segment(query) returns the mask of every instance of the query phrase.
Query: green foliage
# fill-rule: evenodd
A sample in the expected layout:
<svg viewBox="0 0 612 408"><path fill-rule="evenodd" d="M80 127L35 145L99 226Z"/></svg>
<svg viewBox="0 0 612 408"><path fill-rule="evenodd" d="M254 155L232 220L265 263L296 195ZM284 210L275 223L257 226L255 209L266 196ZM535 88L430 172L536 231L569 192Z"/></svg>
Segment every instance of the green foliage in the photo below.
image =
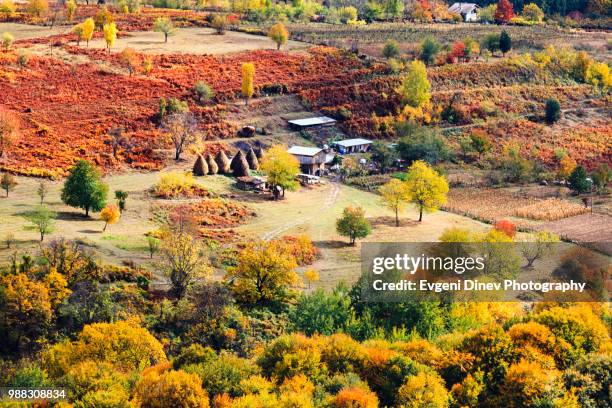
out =
<svg viewBox="0 0 612 408"><path fill-rule="evenodd" d="M430 164L434 164L446 159L449 153L443 138L435 129L422 127L417 126L408 122L401 122L396 124L396 134L400 138L398 144L398 151L401 158L409 164L418 160L422 160Z"/></svg>
<svg viewBox="0 0 612 408"><path fill-rule="evenodd" d="M321 289L317 289L313 293L304 295L300 297L296 305L289 314L289 318L295 331L304 333L308 335L318 334L329 335L342 331L346 332L354 319L348 295L348 288L344 285L340 283L330 294Z"/></svg>
<svg viewBox="0 0 612 408"><path fill-rule="evenodd" d="M24 216L32 225L26 228L36 230L40 235L40 241L42 242L45 236L53 232L54 228L54 222L57 214L44 206L38 206L32 211L28 213Z"/></svg>
<svg viewBox="0 0 612 408"><path fill-rule="evenodd" d="M585 170L582 166L577 166L572 172L568 180L570 188L575 192L579 194L585 193L591 190L592 182L587 178L587 174Z"/></svg>
<svg viewBox="0 0 612 408"><path fill-rule="evenodd" d="M431 86L429 81L428 81L426 68L423 62L415 60L416 61L412 61L405 75L402 79L401 87L398 90L402 99L402 103L413 108L420 108L429 103L431 96L430 90Z"/></svg>
<svg viewBox="0 0 612 408"><path fill-rule="evenodd" d="M437 55L440 50L440 44L432 37L428 37L421 43L420 54L420 58L425 64L430 65L434 64Z"/></svg>
<svg viewBox="0 0 612 408"><path fill-rule="evenodd" d="M481 44L481 49L485 49L490 51L491 53L495 53L495 52L500 50L500 35L498 34L492 33L487 35L482 39Z"/></svg>
<svg viewBox="0 0 612 408"><path fill-rule="evenodd" d="M90 163L84 160L79 160L71 169L62 189L61 198L64 203L70 206L80 208L85 210L85 215L88 216L90 210L95 211L100 211L106 204L108 189L108 185L102 182L99 171Z"/></svg>
<svg viewBox="0 0 612 408"><path fill-rule="evenodd" d="M508 33L505 30L501 32L499 39L499 48L500 50L504 55L512 49L512 41Z"/></svg>
<svg viewBox="0 0 612 408"><path fill-rule="evenodd" d="M193 373L199 376L202 381L203 388L207 391L208 395L213 396L226 393L233 397L241 396L241 382L254 375L259 373L258 367L250 360L244 359L234 355L224 353L217 357L205 362L191 365L187 365L183 368L186 372Z"/></svg>
<svg viewBox="0 0 612 408"><path fill-rule="evenodd" d="M203 81L198 81L194 86L194 91L199 102L208 102L213 98L215 94L211 87Z"/></svg>
<svg viewBox="0 0 612 408"><path fill-rule="evenodd" d="M400 52L399 45L395 40L390 39L388 40L387 40L383 48L382 53L384 57L388 59L393 58L398 56Z"/></svg>
<svg viewBox="0 0 612 408"><path fill-rule="evenodd" d="M370 234L371 230L371 225L366 219L364 210L360 207L355 208L351 207L345 207L342 217L337 220L336 225L336 230L340 235L349 237L350 244L354 245L357 238L363 238Z"/></svg>

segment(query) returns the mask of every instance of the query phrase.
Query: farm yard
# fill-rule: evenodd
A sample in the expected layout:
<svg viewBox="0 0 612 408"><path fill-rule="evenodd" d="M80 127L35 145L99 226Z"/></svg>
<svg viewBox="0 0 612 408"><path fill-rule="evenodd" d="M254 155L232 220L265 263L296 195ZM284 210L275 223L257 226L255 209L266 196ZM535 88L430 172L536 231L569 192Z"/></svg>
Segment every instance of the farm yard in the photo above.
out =
<svg viewBox="0 0 612 408"><path fill-rule="evenodd" d="M54 389L63 396L16 402L34 406L148 408L375 408L390 407L469 408L609 408L611 356L612 156L612 10L606 1L558 2L495 0L467 3L437 0L396 1L130 0L0 0L0 390L0 406L16 403L5 391ZM388 257L389 244L404 244L416 253ZM467 266L474 259L485 262L481 275ZM373 299L370 292L387 279L391 282ZM369 250L382 248L369 265ZM478 289L454 289L469 281ZM508 292L501 282L521 286ZM401 286L419 280L418 289Z"/></svg>

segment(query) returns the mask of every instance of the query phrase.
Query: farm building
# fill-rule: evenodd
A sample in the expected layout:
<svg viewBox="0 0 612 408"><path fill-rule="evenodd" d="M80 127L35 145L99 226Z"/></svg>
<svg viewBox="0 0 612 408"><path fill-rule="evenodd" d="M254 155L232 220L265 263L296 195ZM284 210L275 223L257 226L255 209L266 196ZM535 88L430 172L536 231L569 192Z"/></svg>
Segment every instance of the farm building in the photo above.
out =
<svg viewBox="0 0 612 408"><path fill-rule="evenodd" d="M304 174L315 175L320 175L325 169L325 165L327 161L327 155L324 150L316 147L293 146L287 151L297 159L300 164L301 170Z"/></svg>
<svg viewBox="0 0 612 408"><path fill-rule="evenodd" d="M336 122L336 120L325 116L317 117L303 119L289 120L288 122L291 128L295 130L302 130L308 128L328 126L333 126Z"/></svg>
<svg viewBox="0 0 612 408"><path fill-rule="evenodd" d="M372 141L370 140L359 138L354 139L349 139L336 142L332 144L338 151L341 154L345 154L365 152L371 147Z"/></svg>
<svg viewBox="0 0 612 408"><path fill-rule="evenodd" d="M261 191L266 189L266 180L261 177L243 176L245 177L239 177L236 179L237 183L237 187L243 190L250 191Z"/></svg>
<svg viewBox="0 0 612 408"><path fill-rule="evenodd" d="M465 22L473 22L478 21L479 17L478 16L478 9L480 8L477 4L471 3L464 3L461 2L457 3L453 3L448 9L449 12L461 15L461 16Z"/></svg>

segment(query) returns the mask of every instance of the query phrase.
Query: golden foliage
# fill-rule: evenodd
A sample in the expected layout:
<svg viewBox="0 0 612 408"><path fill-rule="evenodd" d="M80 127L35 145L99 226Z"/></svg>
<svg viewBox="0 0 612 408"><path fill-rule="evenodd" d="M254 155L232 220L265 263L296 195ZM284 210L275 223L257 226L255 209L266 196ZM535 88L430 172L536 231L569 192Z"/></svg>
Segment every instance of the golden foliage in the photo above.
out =
<svg viewBox="0 0 612 408"><path fill-rule="evenodd" d="M283 23L279 22L270 28L268 33L268 37L274 41L277 45L277 49L281 49L279 48L286 43L289 36L289 33Z"/></svg>
<svg viewBox="0 0 612 408"><path fill-rule="evenodd" d="M140 403L142 408L159 408L174 407L197 408L209 408L209 403L208 396L201 386L201 379L195 374L190 374L180 370L172 370L159 374L155 372L151 372L143 376L142 380L136 385L136 398Z"/></svg>
<svg viewBox="0 0 612 408"><path fill-rule="evenodd" d="M243 63L241 68L242 78L242 86L241 88L242 94L246 101L253 96L254 90L254 81L255 67L253 63Z"/></svg>
<svg viewBox="0 0 612 408"><path fill-rule="evenodd" d="M360 387L350 387L348 388L343 388L336 396L332 402L332 407L341 408L378 408L378 399L375 393Z"/></svg>
<svg viewBox="0 0 612 408"><path fill-rule="evenodd" d="M436 373L420 372L417 375L408 377L404 384L399 388L397 399L399 404L406 408L419 408L425 406L432 408L445 408L448 404L449 396L442 379Z"/></svg>

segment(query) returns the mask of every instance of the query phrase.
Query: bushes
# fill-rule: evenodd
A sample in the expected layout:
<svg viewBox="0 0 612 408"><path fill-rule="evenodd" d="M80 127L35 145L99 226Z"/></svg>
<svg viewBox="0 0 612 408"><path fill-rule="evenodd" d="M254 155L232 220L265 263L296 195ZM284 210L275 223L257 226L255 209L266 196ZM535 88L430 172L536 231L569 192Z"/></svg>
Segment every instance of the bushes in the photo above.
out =
<svg viewBox="0 0 612 408"><path fill-rule="evenodd" d="M156 185L152 187L151 191L153 195L162 198L171 198L197 196L204 196L208 194L207 191L196 183L191 173L174 172L168 172L161 175L159 180Z"/></svg>
<svg viewBox="0 0 612 408"><path fill-rule="evenodd" d="M545 104L545 119L548 124L552 124L556 122L560 119L561 113L560 105L557 99L548 99Z"/></svg>
<svg viewBox="0 0 612 408"><path fill-rule="evenodd" d="M396 40L389 39L385 44L382 51L383 56L388 59L397 57L398 56L400 52L399 45Z"/></svg>

